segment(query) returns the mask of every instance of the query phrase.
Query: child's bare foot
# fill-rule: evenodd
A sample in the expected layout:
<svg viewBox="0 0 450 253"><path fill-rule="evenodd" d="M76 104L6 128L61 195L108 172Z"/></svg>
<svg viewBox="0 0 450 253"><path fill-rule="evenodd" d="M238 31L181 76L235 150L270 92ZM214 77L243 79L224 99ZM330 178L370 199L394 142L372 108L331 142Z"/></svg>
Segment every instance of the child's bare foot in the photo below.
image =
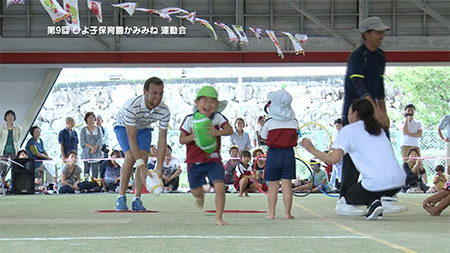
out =
<svg viewBox="0 0 450 253"><path fill-rule="evenodd" d="M436 211L436 207L429 205L425 205L424 208L427 212L429 212L431 216L439 216L440 214L440 212Z"/></svg>
<svg viewBox="0 0 450 253"><path fill-rule="evenodd" d="M204 198L203 196L201 197L197 197L196 199L196 203L197 207L199 207L202 211L203 209L204 202Z"/></svg>
<svg viewBox="0 0 450 253"><path fill-rule="evenodd" d="M238 197L243 197L243 195L241 194L239 194Z"/></svg>
<svg viewBox="0 0 450 253"><path fill-rule="evenodd" d="M249 197L248 193L245 193L245 197Z"/></svg>
<svg viewBox="0 0 450 253"><path fill-rule="evenodd" d="M286 217L284 218L289 219L295 219L295 217L290 214L284 216Z"/></svg>
<svg viewBox="0 0 450 253"><path fill-rule="evenodd" d="M270 215L266 216L266 219L272 220L276 217L272 214L268 214Z"/></svg>
<svg viewBox="0 0 450 253"><path fill-rule="evenodd" d="M228 225L229 224L225 222L221 219L216 219L215 223L217 224L215 225L222 226Z"/></svg>

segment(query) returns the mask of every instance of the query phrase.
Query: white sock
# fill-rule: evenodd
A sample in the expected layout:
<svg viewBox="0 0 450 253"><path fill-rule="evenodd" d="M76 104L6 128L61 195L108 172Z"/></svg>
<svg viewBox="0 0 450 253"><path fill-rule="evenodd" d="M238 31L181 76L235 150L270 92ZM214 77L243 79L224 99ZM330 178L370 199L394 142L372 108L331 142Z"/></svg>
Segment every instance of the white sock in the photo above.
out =
<svg viewBox="0 0 450 253"><path fill-rule="evenodd" d="M133 199L133 201L138 200L136 199L140 199L140 197L135 196Z"/></svg>
<svg viewBox="0 0 450 253"><path fill-rule="evenodd" d="M125 195L118 195L117 199L121 197L125 197Z"/></svg>

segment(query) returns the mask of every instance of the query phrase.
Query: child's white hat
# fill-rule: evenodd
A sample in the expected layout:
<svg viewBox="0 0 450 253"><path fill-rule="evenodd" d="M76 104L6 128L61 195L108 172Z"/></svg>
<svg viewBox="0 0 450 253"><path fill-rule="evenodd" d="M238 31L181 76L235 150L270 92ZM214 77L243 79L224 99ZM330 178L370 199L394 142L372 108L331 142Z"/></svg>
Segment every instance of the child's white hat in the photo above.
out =
<svg viewBox="0 0 450 253"><path fill-rule="evenodd" d="M277 90L279 91L270 92L268 95L269 100L270 98L271 103L269 109L268 107L268 112L269 116L275 119L282 120L290 120L295 119L295 114L291 106L292 98L292 97L287 91L283 90Z"/></svg>

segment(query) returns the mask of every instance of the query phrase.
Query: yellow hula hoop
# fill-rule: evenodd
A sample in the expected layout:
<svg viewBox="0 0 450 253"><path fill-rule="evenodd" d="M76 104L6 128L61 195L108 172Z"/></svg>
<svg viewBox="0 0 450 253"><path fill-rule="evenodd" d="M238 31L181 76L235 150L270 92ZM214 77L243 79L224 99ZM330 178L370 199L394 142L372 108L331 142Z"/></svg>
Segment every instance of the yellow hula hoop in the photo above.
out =
<svg viewBox="0 0 450 253"><path fill-rule="evenodd" d="M309 125L316 125L324 129L329 137L330 141L330 146L332 143L332 136L328 130L321 124L317 122L308 122L300 127L299 130L300 130L305 127ZM315 162L311 162L304 159L300 156L296 147L295 152L296 154L299 159L308 164L313 165L321 163L319 162L321 161ZM301 134L301 131L300 132ZM331 153L331 150L330 151Z"/></svg>

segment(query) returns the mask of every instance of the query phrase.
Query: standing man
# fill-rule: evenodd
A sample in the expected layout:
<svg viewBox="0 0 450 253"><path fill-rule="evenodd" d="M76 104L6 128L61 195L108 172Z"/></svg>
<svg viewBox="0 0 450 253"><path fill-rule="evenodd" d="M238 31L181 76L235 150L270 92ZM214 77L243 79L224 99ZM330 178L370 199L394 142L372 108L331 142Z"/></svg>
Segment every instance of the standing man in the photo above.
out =
<svg viewBox="0 0 450 253"><path fill-rule="evenodd" d="M348 113L352 102L357 99L362 98L367 99L372 105L375 111L375 117L386 131L390 124L386 111L385 98L385 91L383 78L386 62L384 52L380 48L385 35L385 31L391 28L384 25L379 17L371 17L362 21L359 26L359 30L365 42L350 55L347 65L347 71L345 79L345 93L342 117L344 125L349 124ZM337 203L336 212L341 215L364 215L365 211L353 205L348 205L344 197L351 186L358 181L359 173L348 153L343 157L342 174L342 179L340 193L340 198Z"/></svg>
<svg viewBox="0 0 450 253"><path fill-rule="evenodd" d="M60 131L58 137L58 141L60 145L61 158L63 159L63 163L68 157L69 151L74 151L78 154L78 145L79 141L77 133L74 129L75 123L74 119L71 117L67 117L65 120L66 126L67 127Z"/></svg>
<svg viewBox="0 0 450 253"><path fill-rule="evenodd" d="M446 115L441 119L441 120L438 126L438 134L441 140L445 142L446 146L446 155L447 169L447 173L450 173L450 114ZM441 131L445 129L447 130L445 136ZM450 109L450 100L448 104L449 106Z"/></svg>
<svg viewBox="0 0 450 253"><path fill-rule="evenodd" d="M132 173L134 164L137 164L135 196L132 203L132 211L146 211L140 199L142 188L145 184L145 178L147 174L147 162L150 150L152 129L150 125L155 122L159 121L159 134L156 170L159 178L161 178L162 170L162 165L164 161L166 150L166 144L167 130L170 118L170 111L166 104L161 102L163 95L163 81L159 78L155 77L151 77L144 83L143 95L132 98L125 103L116 116L116 121L114 124L114 129L118 141L125 155L125 160L121 171L120 180L120 190L115 207L115 211L127 211L126 189Z"/></svg>

